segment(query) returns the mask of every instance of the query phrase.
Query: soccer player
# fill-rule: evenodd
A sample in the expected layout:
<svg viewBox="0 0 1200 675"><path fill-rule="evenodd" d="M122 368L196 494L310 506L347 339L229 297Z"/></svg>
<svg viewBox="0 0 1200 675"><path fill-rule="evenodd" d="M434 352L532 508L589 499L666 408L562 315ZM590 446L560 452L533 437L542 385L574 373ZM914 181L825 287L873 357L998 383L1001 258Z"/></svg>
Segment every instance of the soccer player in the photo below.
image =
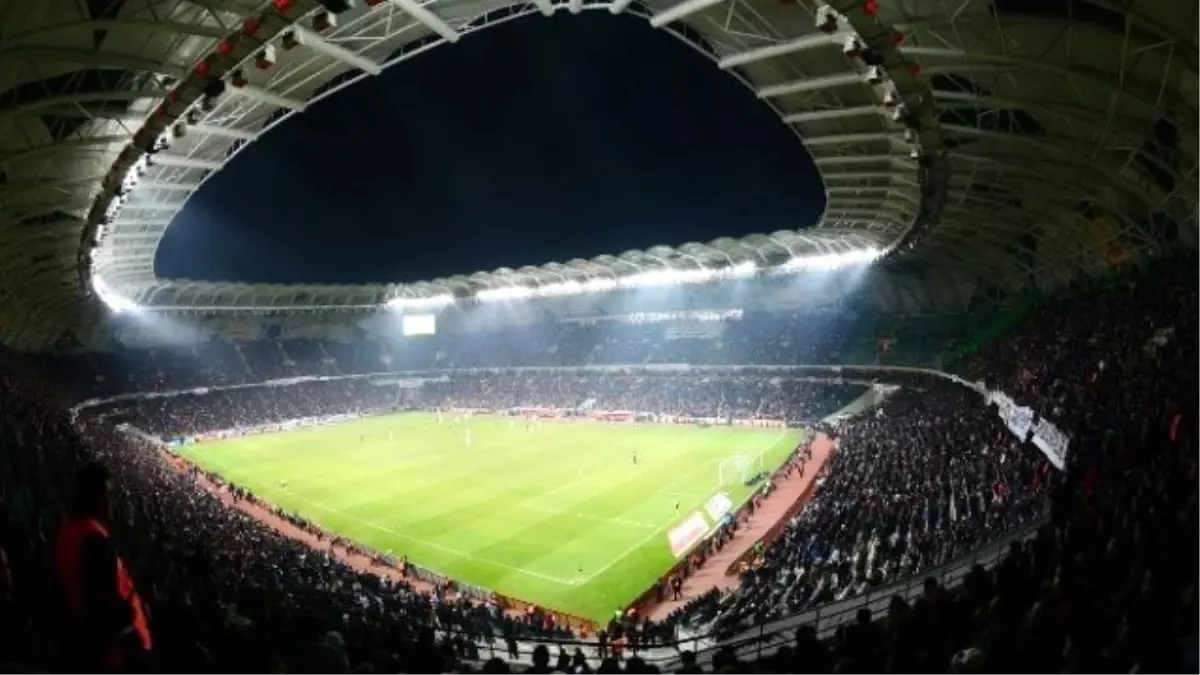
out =
<svg viewBox="0 0 1200 675"><path fill-rule="evenodd" d="M680 503L677 501L675 504L675 510L677 514L678 515L680 511Z"/></svg>
<svg viewBox="0 0 1200 675"><path fill-rule="evenodd" d="M285 479L281 479L280 482L280 488L284 490L288 489L287 488L287 482Z"/></svg>
<svg viewBox="0 0 1200 675"><path fill-rule="evenodd" d="M638 456L636 451L635 450L632 454L632 462L634 466L638 466Z"/></svg>
<svg viewBox="0 0 1200 675"><path fill-rule="evenodd" d="M470 447L471 443L471 432L469 428L464 431L464 444Z"/></svg>

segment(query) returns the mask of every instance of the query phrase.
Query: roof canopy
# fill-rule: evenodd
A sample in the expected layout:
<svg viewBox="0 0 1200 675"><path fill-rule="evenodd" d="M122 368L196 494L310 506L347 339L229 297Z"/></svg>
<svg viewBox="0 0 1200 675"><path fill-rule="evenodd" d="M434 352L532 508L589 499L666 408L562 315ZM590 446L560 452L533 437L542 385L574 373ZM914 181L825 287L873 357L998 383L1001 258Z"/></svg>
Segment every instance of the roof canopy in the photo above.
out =
<svg viewBox="0 0 1200 675"><path fill-rule="evenodd" d="M371 305L394 299L468 294L511 285L536 287L642 274L658 270L724 269L751 261L761 267L872 246L891 250L908 264L966 271L1006 290L1056 282L1174 244L1180 231L1194 238L1197 197L1197 42L1195 8L1161 0L1126 5L1104 0L969 0L955 7L923 1L704 0L480 2L381 0L331 15L313 0L166 0L41 0L35 12L6 7L0 53L11 67L0 70L0 124L5 129L0 194L0 331L14 345L37 348L98 310L90 281L94 273L113 292L141 305L209 308ZM255 285L160 279L153 273L154 252L165 230L192 193L257 137L322 97L502 21L561 12L604 11L633 14L692 46L756 93L804 142L821 172L829 203L820 223L799 222L789 231L452 277L416 284L351 287Z"/></svg>

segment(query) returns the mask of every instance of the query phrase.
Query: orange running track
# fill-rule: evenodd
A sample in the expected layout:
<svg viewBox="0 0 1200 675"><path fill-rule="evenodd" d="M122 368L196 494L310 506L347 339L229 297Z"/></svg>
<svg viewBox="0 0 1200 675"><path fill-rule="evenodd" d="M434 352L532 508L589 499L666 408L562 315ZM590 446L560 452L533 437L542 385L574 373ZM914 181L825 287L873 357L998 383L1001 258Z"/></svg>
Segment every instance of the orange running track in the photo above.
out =
<svg viewBox="0 0 1200 675"><path fill-rule="evenodd" d="M665 600L652 605L642 612L653 621L663 620L673 611L715 588L723 590L737 586L739 579L734 568L751 550L757 542L767 536L783 520L792 516L812 495L810 487L820 475L835 445L826 435L820 434L813 438L811 459L807 462L803 476L794 473L777 485L776 489L761 503L749 521L740 525L734 536L720 551L708 558L700 568L694 571L685 579L682 589L683 600Z"/></svg>

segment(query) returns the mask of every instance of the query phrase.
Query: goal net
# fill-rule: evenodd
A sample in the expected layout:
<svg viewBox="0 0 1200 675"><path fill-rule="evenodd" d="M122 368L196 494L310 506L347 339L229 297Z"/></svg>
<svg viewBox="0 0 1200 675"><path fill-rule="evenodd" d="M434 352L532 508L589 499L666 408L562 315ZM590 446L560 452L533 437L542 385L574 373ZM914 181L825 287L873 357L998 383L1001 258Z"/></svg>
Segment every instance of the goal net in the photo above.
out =
<svg viewBox="0 0 1200 675"><path fill-rule="evenodd" d="M718 488L736 484L747 484L751 478L761 473L764 469L763 452L737 452L721 462L718 467Z"/></svg>

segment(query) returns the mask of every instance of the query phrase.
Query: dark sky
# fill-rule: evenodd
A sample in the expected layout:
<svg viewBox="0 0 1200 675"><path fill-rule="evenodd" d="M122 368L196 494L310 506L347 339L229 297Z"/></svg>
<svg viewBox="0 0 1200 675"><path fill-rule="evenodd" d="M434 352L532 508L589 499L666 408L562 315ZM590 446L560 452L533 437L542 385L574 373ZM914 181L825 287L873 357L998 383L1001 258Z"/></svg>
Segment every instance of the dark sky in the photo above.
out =
<svg viewBox="0 0 1200 675"><path fill-rule="evenodd" d="M807 226L822 213L823 196L815 169L800 143L752 93L686 44L634 17L590 12L516 20L433 50L350 87L286 121L247 149L195 195L168 231L157 253L157 272L165 277L263 282L349 283L416 280L642 248Z"/></svg>

